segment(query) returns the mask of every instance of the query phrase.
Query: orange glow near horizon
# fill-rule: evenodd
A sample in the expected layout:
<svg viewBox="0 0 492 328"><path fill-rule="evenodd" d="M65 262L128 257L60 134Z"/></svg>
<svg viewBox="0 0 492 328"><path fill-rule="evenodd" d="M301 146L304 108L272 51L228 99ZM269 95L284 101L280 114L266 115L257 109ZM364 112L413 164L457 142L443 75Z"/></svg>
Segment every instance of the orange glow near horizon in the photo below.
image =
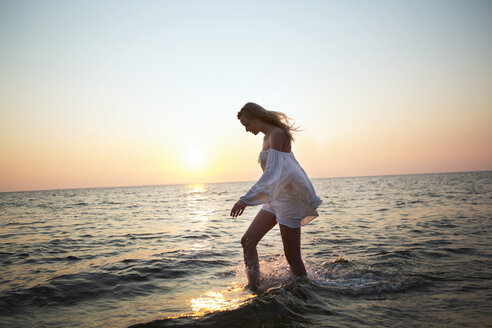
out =
<svg viewBox="0 0 492 328"><path fill-rule="evenodd" d="M219 140L211 140L208 144L210 148L201 148L199 152L191 152L190 157L186 157L186 151L136 145L106 151L105 145L70 148L47 142L41 147L37 147L43 140L21 145L12 143L3 148L0 163L0 191L11 191L140 185L211 183L216 182L254 181L260 177L261 171L257 161L261 138L246 135L238 125L237 130L238 143L244 143L241 151L233 152L231 146ZM492 144L492 140L485 121L461 127L459 131L445 130L434 131L430 129L406 136L403 128L399 133L386 129L374 133L370 130L327 140L313 137L315 132L299 134L292 148L296 157L311 178L365 175L401 174L487 170L491 168L492 154L489 149Z"/></svg>

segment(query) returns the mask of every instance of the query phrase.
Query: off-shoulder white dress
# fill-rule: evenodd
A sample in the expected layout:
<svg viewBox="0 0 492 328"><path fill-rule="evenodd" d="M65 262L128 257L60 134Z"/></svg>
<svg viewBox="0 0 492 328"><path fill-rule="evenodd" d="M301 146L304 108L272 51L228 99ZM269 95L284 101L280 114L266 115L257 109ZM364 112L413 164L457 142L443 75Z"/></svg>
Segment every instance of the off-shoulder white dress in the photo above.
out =
<svg viewBox="0 0 492 328"><path fill-rule="evenodd" d="M305 172L299 164L292 152L289 153L283 152L270 148L260 153L258 160L263 170L262 176L248 192L240 198L247 206L265 204L262 208L275 214L278 223L292 228L296 228L308 223L318 216L317 207L322 203L321 199L317 196L310 180Z"/></svg>

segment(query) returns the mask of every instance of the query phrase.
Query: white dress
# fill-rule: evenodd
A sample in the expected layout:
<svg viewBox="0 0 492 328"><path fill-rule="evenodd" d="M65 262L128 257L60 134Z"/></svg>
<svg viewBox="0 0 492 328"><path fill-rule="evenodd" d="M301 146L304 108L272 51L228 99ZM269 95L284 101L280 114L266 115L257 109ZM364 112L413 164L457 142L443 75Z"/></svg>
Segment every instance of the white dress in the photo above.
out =
<svg viewBox="0 0 492 328"><path fill-rule="evenodd" d="M259 162L263 170L262 176L256 183L240 200L250 206L264 204L262 208L275 214L278 223L292 228L296 228L306 224L318 216L316 209L322 202L316 194L311 182L305 172L295 158L294 154L283 152L270 148L260 153L259 158Z"/></svg>

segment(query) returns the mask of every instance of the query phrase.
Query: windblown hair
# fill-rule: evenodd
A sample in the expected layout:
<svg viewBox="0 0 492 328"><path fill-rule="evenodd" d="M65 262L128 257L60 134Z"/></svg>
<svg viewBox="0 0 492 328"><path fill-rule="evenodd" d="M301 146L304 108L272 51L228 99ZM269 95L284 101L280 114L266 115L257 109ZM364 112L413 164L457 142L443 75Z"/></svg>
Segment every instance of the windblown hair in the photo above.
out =
<svg viewBox="0 0 492 328"><path fill-rule="evenodd" d="M281 112L267 110L261 106L257 104L252 102L247 102L236 115L239 120L244 114L248 119L259 119L265 122L272 124L281 128L291 141L294 141L293 133L302 131L298 127L294 126L294 121L285 114Z"/></svg>

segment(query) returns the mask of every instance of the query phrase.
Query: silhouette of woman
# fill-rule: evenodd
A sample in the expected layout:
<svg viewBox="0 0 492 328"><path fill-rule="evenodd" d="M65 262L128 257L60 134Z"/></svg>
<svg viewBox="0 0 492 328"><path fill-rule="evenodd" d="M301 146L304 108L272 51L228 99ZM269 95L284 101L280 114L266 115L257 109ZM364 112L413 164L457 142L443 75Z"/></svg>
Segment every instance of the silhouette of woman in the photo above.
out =
<svg viewBox="0 0 492 328"><path fill-rule="evenodd" d="M263 205L245 233L241 240L249 286L252 291L258 291L260 273L256 246L266 233L279 223L285 256L293 274L297 276L306 276L306 270L301 257L300 246L300 239L301 225L305 225L318 216L316 209L322 202L316 194L312 185L305 172L295 158L291 150L291 143L294 139L291 133L299 131L293 125L288 116L280 112L266 110L258 104L249 102L238 112L237 117L246 130L256 135L260 132L264 134L263 147L258 160L263 170L263 174L250 190L236 202L231 211L231 217L237 217L242 214L246 206Z"/></svg>

